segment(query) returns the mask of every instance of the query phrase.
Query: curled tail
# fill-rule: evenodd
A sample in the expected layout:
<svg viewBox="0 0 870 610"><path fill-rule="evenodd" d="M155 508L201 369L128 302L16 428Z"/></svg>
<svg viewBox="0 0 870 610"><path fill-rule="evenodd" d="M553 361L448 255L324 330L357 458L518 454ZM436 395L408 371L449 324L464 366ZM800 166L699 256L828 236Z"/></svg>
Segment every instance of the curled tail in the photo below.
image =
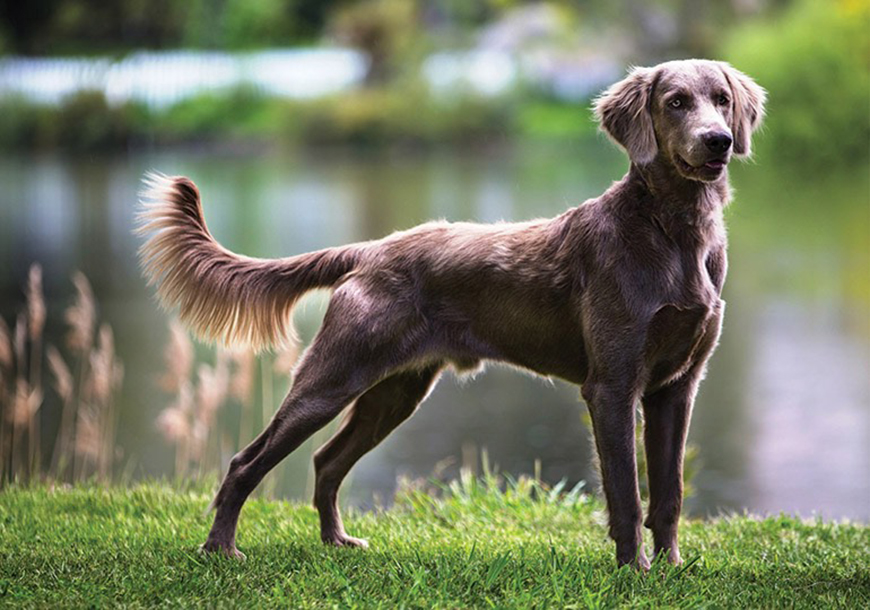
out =
<svg viewBox="0 0 870 610"><path fill-rule="evenodd" d="M359 250L352 247L328 249L283 259L258 259L238 255L221 246L208 231L203 214L199 191L190 179L148 172L141 192L138 233L147 237L139 251L141 263L149 285L155 285L162 304L168 308L177 308L181 319L200 338L225 344L250 346L257 350L279 345L293 336L291 310L296 301L308 290L333 285L356 265Z"/></svg>

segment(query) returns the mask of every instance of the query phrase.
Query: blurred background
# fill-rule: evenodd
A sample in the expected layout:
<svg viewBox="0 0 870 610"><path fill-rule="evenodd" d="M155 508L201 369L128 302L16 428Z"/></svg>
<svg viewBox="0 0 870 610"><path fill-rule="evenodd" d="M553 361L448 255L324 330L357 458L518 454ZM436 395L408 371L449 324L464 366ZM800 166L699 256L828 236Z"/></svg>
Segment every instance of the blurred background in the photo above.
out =
<svg viewBox="0 0 870 610"><path fill-rule="evenodd" d="M627 158L596 131L589 100L624 74L626 67L691 56L727 60L769 90L768 120L755 140L755 158L730 170L737 197L726 212L731 240L725 330L698 398L691 433L691 514L701 516L742 509L868 520L870 509L870 0L589 0L530 2L515 0L206 0L1 0L0 5L0 319L0 461L3 481L47 476L67 482L91 477L122 482L157 476L194 480L221 472L234 451L259 431L286 391L293 362L316 331L328 295L310 295L295 313L303 343L278 354L228 353L194 343L158 306L138 270L133 222L140 179L147 169L191 176L202 190L209 227L224 246L251 256L278 257L376 237L434 218L487 222L551 216L600 193L627 170ZM462 467L537 476L552 484L595 480L590 441L577 388L494 366L472 381L446 377L417 415L356 466L343 495L345 503L363 507L389 502L399 476L450 478ZM289 498L311 497L311 453L335 428L335 423L295 452L264 482L262 493Z"/></svg>

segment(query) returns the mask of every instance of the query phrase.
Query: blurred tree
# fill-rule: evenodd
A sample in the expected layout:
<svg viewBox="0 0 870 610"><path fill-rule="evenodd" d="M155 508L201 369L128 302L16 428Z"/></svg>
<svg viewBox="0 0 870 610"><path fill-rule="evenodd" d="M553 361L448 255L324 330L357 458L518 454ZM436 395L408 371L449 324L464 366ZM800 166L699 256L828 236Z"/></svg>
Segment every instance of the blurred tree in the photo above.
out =
<svg viewBox="0 0 870 610"><path fill-rule="evenodd" d="M195 47L218 48L244 48L286 46L307 42L320 36L330 12L348 0L234 0L188 0L189 10L185 43Z"/></svg>
<svg viewBox="0 0 870 610"><path fill-rule="evenodd" d="M0 32L10 39L8 45L13 52L27 54L53 54L121 51L136 48L161 48L187 46L211 48L233 47L238 48L293 45L319 37L330 14L340 4L347 4L349 0L113 0L0 0Z"/></svg>
<svg viewBox="0 0 870 610"><path fill-rule="evenodd" d="M34 46L42 30L50 20L54 9L60 0L32 0L28 1L14 0L0 0L0 19L3 25L2 29L10 39L12 49L22 53L31 53L35 52Z"/></svg>
<svg viewBox="0 0 870 610"><path fill-rule="evenodd" d="M311 39L320 36L326 26L330 14L339 6L343 4L347 4L348 0L293 0L293 5L296 30L300 38Z"/></svg>
<svg viewBox="0 0 870 610"><path fill-rule="evenodd" d="M481 26L496 17L499 13L498 9L504 9L519 3L515 0L442 0L437 4L441 5L441 10L454 27L461 27L468 28Z"/></svg>
<svg viewBox="0 0 870 610"><path fill-rule="evenodd" d="M226 0L189 0L186 15L186 21L184 31L183 45L187 47L200 48L220 48L224 42L222 23Z"/></svg>
<svg viewBox="0 0 870 610"><path fill-rule="evenodd" d="M407 65L415 47L422 37L417 0L365 0L342 6L333 15L329 29L338 41L364 51L369 56L370 62L365 81L366 86L384 85L397 76L401 65Z"/></svg>
<svg viewBox="0 0 870 610"><path fill-rule="evenodd" d="M47 54L93 52L135 47L160 47L179 42L181 38L186 3L182 0L120 0L110 3L100 0L29 0L25 2L13 0L0 0L0 17L5 29L11 33L13 51L26 54Z"/></svg>
<svg viewBox="0 0 870 610"><path fill-rule="evenodd" d="M870 0L838 0L828 3L820 3L814 0L800 0L770 18L754 21L732 31L723 46L722 56L755 78L769 92L766 125L757 147L758 154L775 156L778 164L817 171L821 169L852 168L867 163L870 156L870 40L867 33L870 22Z"/></svg>
<svg viewBox="0 0 870 610"><path fill-rule="evenodd" d="M627 26L634 36L636 59L648 64L663 59L684 57L713 58L727 32L739 18L759 11L764 4L763 0L732 0L723 2L710 0L621 0L622 12L628 17Z"/></svg>

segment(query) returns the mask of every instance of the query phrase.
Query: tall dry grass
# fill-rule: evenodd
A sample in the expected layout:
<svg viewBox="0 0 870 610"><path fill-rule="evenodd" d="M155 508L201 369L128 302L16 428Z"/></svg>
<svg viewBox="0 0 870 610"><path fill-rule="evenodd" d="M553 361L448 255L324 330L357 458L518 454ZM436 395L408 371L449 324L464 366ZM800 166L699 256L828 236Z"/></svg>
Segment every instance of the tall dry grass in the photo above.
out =
<svg viewBox="0 0 870 610"><path fill-rule="evenodd" d="M28 272L21 311L11 323L0 318L0 484L46 480L73 482L89 478L110 481L117 462L115 440L118 421L116 398L123 382L124 368L116 353L112 327L100 321L95 296L87 277L79 271L71 277L74 293L71 304L62 312L66 330L62 346L45 342L45 327L48 320L41 267L35 263ZM276 377L289 379L300 350L294 344L277 353L257 357L253 351L197 350L185 329L176 321L172 321L164 354L165 369L156 384L167 395L167 405L157 416L156 427L163 439L175 449L175 477L199 478L223 471L232 455L252 440L255 434L274 414L273 386ZM60 422L52 444L41 447L40 419L44 415ZM274 494L274 480L264 487L265 494ZM59 400L47 403L44 398L52 392ZM46 403L59 413L43 413Z"/></svg>
<svg viewBox="0 0 870 610"><path fill-rule="evenodd" d="M69 330L66 337L67 359L55 345L44 345L44 331L47 319L47 310L43 291L41 266L34 264L30 269L25 290L26 301L11 332L8 324L0 318L0 484L15 480L25 482L43 478L68 481L94 475L101 480L110 480L114 466L116 414L115 397L123 380L123 365L115 355L113 335L110 325L102 324L97 332L97 306L90 284L84 274L77 272L72 279L76 292L75 300L64 315ZM42 372L45 360L52 378L51 390L60 398L60 426L51 451L51 459L44 466L41 443L40 418L46 390Z"/></svg>
<svg viewBox="0 0 870 610"><path fill-rule="evenodd" d="M176 319L169 324L169 337L164 352L165 368L157 383L167 396L167 406L157 415L156 426L164 440L175 449L175 477L180 478L200 478L223 471L233 454L253 439L256 420L262 423L270 419L275 409L272 398L273 374L289 378L299 354L298 346L292 345L275 354L258 356L251 350L200 350L201 359L197 361L197 351L188 333ZM255 413L254 406L258 402L263 406L260 414Z"/></svg>

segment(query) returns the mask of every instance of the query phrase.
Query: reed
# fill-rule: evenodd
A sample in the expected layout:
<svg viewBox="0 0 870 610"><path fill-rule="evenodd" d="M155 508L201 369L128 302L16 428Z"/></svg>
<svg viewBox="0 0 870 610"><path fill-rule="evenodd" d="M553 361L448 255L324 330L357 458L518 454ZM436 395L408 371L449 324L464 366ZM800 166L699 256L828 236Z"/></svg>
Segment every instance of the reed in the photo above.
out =
<svg viewBox="0 0 870 610"><path fill-rule="evenodd" d="M159 415L156 422L159 431L166 440L176 446L175 465L175 475L177 479L183 478L187 473L190 461L191 442L193 429L192 422L193 400L193 389L189 381L184 380L178 389L175 400L165 409Z"/></svg>
<svg viewBox="0 0 870 610"><path fill-rule="evenodd" d="M73 375L72 368L56 346L44 344L44 333L47 317L41 266L34 264L30 268L25 289L25 305L17 316L13 332L4 320L0 320L0 485L13 480L25 482L47 477L58 481L71 480L91 474L103 482L111 479L115 453L114 439L117 416L114 398L123 381L123 365L116 356L112 329L107 323L100 326L95 345L95 330L97 326L96 301L86 276L77 271L72 278L77 297L63 315L69 329L66 338L67 348L78 365L78 376ZM51 458L44 466L41 442L40 417L46 392L42 373L45 360L53 381L51 389L61 399L60 427L50 452Z"/></svg>
<svg viewBox="0 0 870 610"><path fill-rule="evenodd" d="M70 433L75 416L75 384L73 375L57 348L53 345L49 345L46 352L50 371L54 379L54 388L61 400L62 405L61 418L57 439L54 445L51 462L50 471L54 478L61 478L68 462L67 458L71 442Z"/></svg>
<svg viewBox="0 0 870 610"><path fill-rule="evenodd" d="M36 263L30 268L24 289L25 301L12 326L0 318L0 486L13 481L27 482L42 479L70 482L92 478L103 483L112 479L116 459L117 395L123 383L124 367L117 355L113 331L107 323L100 323L96 298L88 278L78 270L71 277L75 295L63 314L66 329L63 346L52 345L45 340L45 329L48 318L41 267ZM164 355L165 369L157 384L169 397L168 405L157 415L156 426L161 436L175 448L175 477L193 476L198 480L223 470L230 456L251 440L256 423L265 424L274 412L273 393L276 378L289 378L299 355L299 346L291 344L275 354L258 357L251 351L210 351L206 361L197 361L196 350L186 330L176 321L171 321ZM48 392L57 395L60 424L53 444L42 451L39 419ZM275 480L265 488L270 495L275 492ZM254 406L259 398L262 406L258 413Z"/></svg>
<svg viewBox="0 0 870 610"><path fill-rule="evenodd" d="M242 447L253 438L253 420L254 386L257 364L257 357L252 349L232 351L231 357L235 370L230 385L230 395L239 402L241 409L238 430L237 447Z"/></svg>
<svg viewBox="0 0 870 610"><path fill-rule="evenodd" d="M161 378L160 384L163 390L169 393L178 393L189 380L195 358L193 345L186 331L177 319L170 322L170 339L164 351L165 372Z"/></svg>
<svg viewBox="0 0 870 610"><path fill-rule="evenodd" d="M77 382L75 416L68 423L69 428L61 431L61 437L68 440L63 449L69 452L62 455L68 459L73 478L83 470L77 459L81 452L76 450L78 445L77 435L80 425L84 435L89 425L85 423L79 424L79 419L87 419L81 406L83 399L82 394L89 372L90 352L92 348L96 323L96 302L89 282L84 274L77 271L72 279L76 292L76 297L73 303L65 310L64 317L68 327L66 338L66 346L77 361Z"/></svg>
<svg viewBox="0 0 870 610"><path fill-rule="evenodd" d="M90 356L90 374L84 390L84 405L81 431L83 436L79 439L79 427L77 427L76 449L86 462L91 461L100 480L107 480L110 476L115 447L114 443L116 422L117 418L114 397L123 382L123 364L115 357L114 339L111 327L103 323L99 330L96 349L92 350Z"/></svg>
<svg viewBox="0 0 870 610"><path fill-rule="evenodd" d="M11 390L11 381L13 373L14 361L11 334L8 326L4 320L0 317L0 481L5 480L6 476L6 467L8 460L11 440L7 439L11 429L7 407L10 402L8 395Z"/></svg>
<svg viewBox="0 0 870 610"><path fill-rule="evenodd" d="M216 424L218 412L224 404L228 395L229 375L226 353L218 350L214 367L203 362L197 369L197 377L198 381L195 394L195 404L193 428L194 447L193 456L197 464L199 474L203 475L212 470L220 468L220 430Z"/></svg>
<svg viewBox="0 0 870 610"><path fill-rule="evenodd" d="M179 479L188 475L192 467L195 478L200 478L205 474L216 470L220 461L221 448L219 437L212 433L217 427L218 415L231 392L230 355L222 351L216 352L214 364L196 361L194 348L187 332L176 319L169 323L169 341L164 352L165 370L159 382L160 387L171 396L169 405L161 411L156 420L157 428L166 442L175 446L175 476ZM195 366L196 373L193 379L191 374Z"/></svg>
<svg viewBox="0 0 870 610"><path fill-rule="evenodd" d="M35 390L41 386L42 338L46 316L46 310L42 284L42 270L39 264L34 263L30 268L26 293L26 300L28 331L30 346L29 386ZM29 410L28 429L28 464L30 472L37 472L41 469L40 424L37 413L42 402L40 398L39 403L33 403Z"/></svg>
<svg viewBox="0 0 870 610"><path fill-rule="evenodd" d="M261 406L259 418L263 424L274 412L273 396L274 376L288 376L299 355L299 346L289 345L273 355L257 356L253 350L202 350L204 357L199 362L189 334L176 319L169 322L169 337L164 353L165 368L157 383L168 396L169 403L157 416L155 424L164 441L175 448L175 478L201 480L224 470L231 456L252 440L256 414L254 405L259 397ZM276 484L273 476L271 481L262 487L267 495L274 495Z"/></svg>

